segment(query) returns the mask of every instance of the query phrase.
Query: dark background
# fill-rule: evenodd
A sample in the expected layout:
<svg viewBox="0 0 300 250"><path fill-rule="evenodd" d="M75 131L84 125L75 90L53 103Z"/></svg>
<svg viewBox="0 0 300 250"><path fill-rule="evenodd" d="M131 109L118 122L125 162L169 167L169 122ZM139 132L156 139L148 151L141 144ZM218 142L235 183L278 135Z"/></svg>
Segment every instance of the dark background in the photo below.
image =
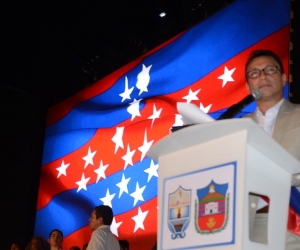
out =
<svg viewBox="0 0 300 250"><path fill-rule="evenodd" d="M2 56L0 97L1 101L0 109L1 113L1 184L0 188L1 210L1 220L0 249L7 249L11 240L15 238L24 238L27 242L33 236L34 224L46 118L48 108L78 92L182 31L200 22L220 9L225 7L233 1L213 0L106 0L91 1L76 0L72 1L28 1L3 3L1 38ZM299 33L300 13L299 1L292 1L290 5L295 17L291 20L291 68L290 101L300 104L300 44ZM164 9L168 15L161 19L158 14Z"/></svg>

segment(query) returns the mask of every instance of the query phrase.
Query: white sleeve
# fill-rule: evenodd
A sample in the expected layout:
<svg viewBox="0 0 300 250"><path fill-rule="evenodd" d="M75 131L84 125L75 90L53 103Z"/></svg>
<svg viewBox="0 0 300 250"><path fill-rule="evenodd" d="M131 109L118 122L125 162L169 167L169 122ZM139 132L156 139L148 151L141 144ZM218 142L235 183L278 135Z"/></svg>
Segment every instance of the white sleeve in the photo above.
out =
<svg viewBox="0 0 300 250"><path fill-rule="evenodd" d="M104 244L105 240L105 235L102 230L97 230L93 231L90 241L89 241L87 250L105 250Z"/></svg>

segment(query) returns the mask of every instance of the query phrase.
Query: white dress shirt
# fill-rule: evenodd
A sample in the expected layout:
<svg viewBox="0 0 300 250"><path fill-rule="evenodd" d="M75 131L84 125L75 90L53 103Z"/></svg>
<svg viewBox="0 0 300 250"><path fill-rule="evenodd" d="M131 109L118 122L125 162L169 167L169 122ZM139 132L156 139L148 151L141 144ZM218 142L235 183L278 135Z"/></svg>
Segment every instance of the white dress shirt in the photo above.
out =
<svg viewBox="0 0 300 250"><path fill-rule="evenodd" d="M93 232L90 241L89 241L87 250L120 250L120 246L118 241L115 236L114 236L110 230L110 226L106 225L102 225L95 230Z"/></svg>
<svg viewBox="0 0 300 250"><path fill-rule="evenodd" d="M282 104L284 100L285 99L282 99L275 105L271 108L267 110L267 111L264 116L261 111L257 108L256 112L256 116L257 124L267 133L271 136L272 136L275 124L279 109Z"/></svg>
<svg viewBox="0 0 300 250"><path fill-rule="evenodd" d="M280 101L275 105L271 108L266 111L265 115L264 116L258 107L256 110L256 120L258 125L267 133L271 136L272 136L275 124L279 109L282 104L284 100L283 98L281 101ZM258 199L258 203L256 209L257 210L258 210L268 205L268 203L266 202L261 198Z"/></svg>

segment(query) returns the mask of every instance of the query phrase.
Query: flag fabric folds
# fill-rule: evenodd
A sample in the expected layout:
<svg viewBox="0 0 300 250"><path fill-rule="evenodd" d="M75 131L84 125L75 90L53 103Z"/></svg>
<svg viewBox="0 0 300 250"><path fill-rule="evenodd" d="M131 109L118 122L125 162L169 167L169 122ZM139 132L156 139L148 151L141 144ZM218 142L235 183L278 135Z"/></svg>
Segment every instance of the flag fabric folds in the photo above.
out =
<svg viewBox="0 0 300 250"><path fill-rule="evenodd" d="M47 237L52 229L57 228L64 232L64 248L68 249L72 245L82 246L90 240L91 231L88 226L88 220L94 207L103 204L111 206L114 212L114 218L111 230L120 239L125 239L129 241L131 249L150 249L156 243L157 219L157 193L158 163L145 156L147 150L160 139L170 133L170 128L175 125L184 125L176 109L176 102L194 103L205 112L217 118L223 110L245 97L248 93L245 87L244 65L250 52L256 49L271 49L283 59L285 71L288 76L289 50L289 0L268 1L250 0L238 0L206 20L132 62L84 90L49 109L46 131L35 227L35 234ZM244 112L250 112L254 107L245 108Z"/></svg>

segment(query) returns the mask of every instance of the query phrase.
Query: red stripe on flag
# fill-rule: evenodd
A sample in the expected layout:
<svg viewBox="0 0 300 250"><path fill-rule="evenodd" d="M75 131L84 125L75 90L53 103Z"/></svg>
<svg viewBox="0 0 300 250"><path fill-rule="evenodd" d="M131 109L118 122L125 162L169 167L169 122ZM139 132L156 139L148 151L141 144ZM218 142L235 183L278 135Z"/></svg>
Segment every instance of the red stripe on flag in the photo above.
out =
<svg viewBox="0 0 300 250"><path fill-rule="evenodd" d="M209 112L214 112L228 107L236 103L236 100L240 100L249 94L246 88L245 70L244 68L249 55L253 50L266 49L274 51L282 59L285 73L289 77L289 59L286 55L289 50L289 45L283 37L289 37L289 31L290 33L289 25L283 28L252 46L221 65L216 69L206 76L184 89L168 95L165 95L164 98L168 99L172 105L176 106L176 102L183 102L187 101L181 98L187 95L190 88L194 91L201 89L198 95L199 101L191 101L198 106L200 101L205 107L212 104L212 106ZM224 73L224 69L225 65L230 70L236 68L232 75L234 82L227 82L223 89L222 84L222 80L217 78ZM202 67L200 62L198 67Z"/></svg>
<svg viewBox="0 0 300 250"><path fill-rule="evenodd" d="M174 107L168 104L164 107L160 118L155 120L151 129L152 120L144 118L151 116L153 111L153 102L156 102L156 109L161 109L160 101L154 100L149 100L141 113L141 117L136 117L133 124L128 121L119 124L117 127L125 127L123 137L124 149L119 148L115 155L115 145L111 140L116 132L116 128L104 129L98 129L95 135L87 144L75 151L57 160L43 166L41 170L40 185L38 199L37 210L41 209L47 205L55 195L67 190L78 188L77 182L81 179L83 171L86 178L91 177L87 185L95 183L97 176L94 170L99 167L101 160L103 165L110 164L105 172L106 177L124 169L124 162L122 158L126 153L128 143L130 146L130 150L136 150L132 159L133 163L140 162L141 158L141 152L137 149L143 145L145 130L147 131L147 140L156 142L169 133L169 129L174 123L175 119L174 112ZM85 161L82 159L87 153L90 146L91 152L98 151L93 158L94 165L89 165L84 169ZM57 179L58 173L56 169L61 166L62 160L66 164L70 164L66 171L67 176L62 175Z"/></svg>
<svg viewBox="0 0 300 250"><path fill-rule="evenodd" d="M288 222L287 226L287 230L292 233L293 233L300 237L300 215L296 213L296 212L290 205L289 207Z"/></svg>

